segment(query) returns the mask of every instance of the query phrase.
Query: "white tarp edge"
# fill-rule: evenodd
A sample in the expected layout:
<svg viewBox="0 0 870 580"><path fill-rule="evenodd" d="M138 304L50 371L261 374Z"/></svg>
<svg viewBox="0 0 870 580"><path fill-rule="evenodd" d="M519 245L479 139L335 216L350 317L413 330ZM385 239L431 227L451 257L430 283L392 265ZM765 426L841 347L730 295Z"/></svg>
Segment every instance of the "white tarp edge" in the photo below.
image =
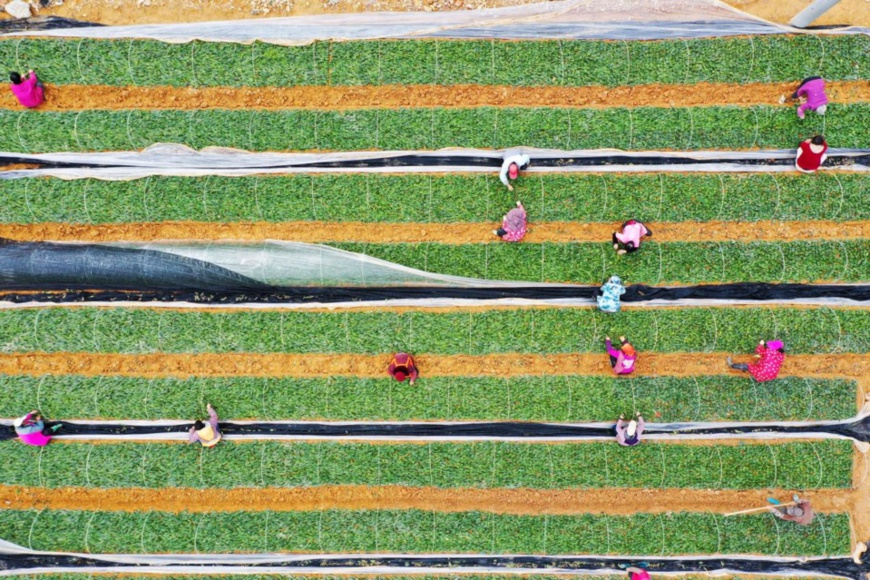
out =
<svg viewBox="0 0 870 580"><path fill-rule="evenodd" d="M114 39L152 39L176 43L198 40L244 43L259 41L284 45L302 45L318 40L346 40L411 38L506 39L589 39L640 40L674 38L693 38L764 34L800 34L808 31L777 24L745 13L717 0L562 0L499 8L429 12L372 12L226 21L91 27L15 32L9 36L27 36ZM829 34L864 33L865 29L850 27L836 30L812 31Z"/></svg>

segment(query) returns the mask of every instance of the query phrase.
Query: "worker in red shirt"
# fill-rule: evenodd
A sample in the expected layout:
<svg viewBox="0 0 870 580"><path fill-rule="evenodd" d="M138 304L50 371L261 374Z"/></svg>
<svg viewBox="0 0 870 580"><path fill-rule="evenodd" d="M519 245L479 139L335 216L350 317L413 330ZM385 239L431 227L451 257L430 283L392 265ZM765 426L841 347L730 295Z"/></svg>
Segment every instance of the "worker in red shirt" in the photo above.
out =
<svg viewBox="0 0 870 580"><path fill-rule="evenodd" d="M771 381L777 378L780 369L784 361L784 352L783 343L778 340L767 343L762 339L756 348L756 356L759 360L757 362L749 364L743 363L733 363L731 357L727 357L727 364L734 369L749 372L757 382L764 382Z"/></svg>
<svg viewBox="0 0 870 580"><path fill-rule="evenodd" d="M10 72L10 88L12 92L16 97L21 105L28 108L33 108L38 106L44 102L44 89L42 84L38 79L34 71L30 70L26 79L22 79L21 75L17 72Z"/></svg>
<svg viewBox="0 0 870 580"><path fill-rule="evenodd" d="M392 359L388 368L388 372L393 378L399 382L403 382L406 378L410 377L409 385L413 385L419 374L413 358L410 354L403 352L398 352Z"/></svg>
<svg viewBox="0 0 870 580"><path fill-rule="evenodd" d="M797 170L806 173L812 173L819 169L827 157L826 153L828 146L823 136L817 135L804 141L800 145L798 149L795 163Z"/></svg>

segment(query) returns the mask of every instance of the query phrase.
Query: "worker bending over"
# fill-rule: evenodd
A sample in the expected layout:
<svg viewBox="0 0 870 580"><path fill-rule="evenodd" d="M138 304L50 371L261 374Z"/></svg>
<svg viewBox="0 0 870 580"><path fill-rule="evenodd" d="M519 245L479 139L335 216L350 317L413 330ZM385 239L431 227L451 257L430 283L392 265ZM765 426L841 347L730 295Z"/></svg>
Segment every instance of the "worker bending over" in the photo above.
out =
<svg viewBox="0 0 870 580"><path fill-rule="evenodd" d="M403 382L406 378L410 378L409 384L413 385L419 374L413 358L410 354L403 352L398 352L391 360L388 370L389 374L398 382Z"/></svg>
<svg viewBox="0 0 870 580"><path fill-rule="evenodd" d="M624 415L620 415L619 419L616 425L616 438L618 443L623 446L634 446L640 443L640 438L643 432L645 425L644 420L640 412L636 412L636 419L633 419L626 423Z"/></svg>
<svg viewBox="0 0 870 580"><path fill-rule="evenodd" d="M38 106L44 102L44 89L42 84L38 79L34 71L30 70L27 77L24 80L18 72L10 72L10 89L22 106L29 108L33 108Z"/></svg>
<svg viewBox="0 0 870 580"><path fill-rule="evenodd" d="M793 497L794 505L784 506L770 506L769 511L775 516L786 521L790 521L802 526L810 525L814 518L814 513L811 508L809 500L801 499L796 493Z"/></svg>
<svg viewBox="0 0 870 580"><path fill-rule="evenodd" d="M207 408L209 418L207 422L196 420L193 427L189 431L189 443L194 443L199 442L204 447L213 447L221 440L222 436L218 427L218 417L216 412L212 406L208 403Z"/></svg>
<svg viewBox="0 0 870 580"><path fill-rule="evenodd" d="M753 378L758 382L766 382L776 379L784 360L784 349L782 341L777 340L768 342L761 340L755 350L756 356L759 360L754 363L733 363L731 357L727 357L726 362L730 368L750 373Z"/></svg>
<svg viewBox="0 0 870 580"><path fill-rule="evenodd" d="M22 442L28 445L39 446L44 446L48 444L52 438L52 436L62 425L58 423L47 425L38 410L34 410L24 416L15 419L13 423L16 434Z"/></svg>
<svg viewBox="0 0 870 580"><path fill-rule="evenodd" d="M527 168L530 164L530 156L523 154L510 154L510 153L504 158L500 173L500 179L510 192L514 190L511 181L516 180L519 175L519 171Z"/></svg>

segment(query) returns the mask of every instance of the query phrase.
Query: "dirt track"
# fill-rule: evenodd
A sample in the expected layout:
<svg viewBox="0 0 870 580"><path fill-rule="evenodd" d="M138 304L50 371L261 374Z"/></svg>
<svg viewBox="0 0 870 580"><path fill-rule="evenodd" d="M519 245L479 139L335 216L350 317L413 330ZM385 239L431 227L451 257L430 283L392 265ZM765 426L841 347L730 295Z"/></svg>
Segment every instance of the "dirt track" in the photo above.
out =
<svg viewBox="0 0 870 580"><path fill-rule="evenodd" d="M90 376L102 375L152 377L188 377L192 376L317 377L338 376L383 377L390 355L217 353L199 354L111 354L59 352L0 354L0 374L52 375L75 374ZM420 355L416 357L424 376L489 376L506 377L532 375L594 374L610 374L611 370L602 349L602 354L520 354L516 353L481 355ZM862 381L870 374L870 354L812 355L788 355L780 375L813 378L851 378ZM641 353L636 366L637 375L664 376L697 376L728 372L725 362L726 353L671 353L667 354ZM747 356L735 356L735 362L751 359Z"/></svg>
<svg viewBox="0 0 870 580"><path fill-rule="evenodd" d="M659 84L613 87L596 86L580 87L527 87L471 85L394 85L353 87L313 86L242 88L220 87L191 88L84 85L46 85L46 102L37 110L44 111L116 110L141 109L159 110L244 109L316 109L347 110L360 109L506 107L556 107L573 108L726 106L778 105L779 96L794 92L795 83L754 84L699 83L691 85L663 85ZM870 85L864 81L833 81L828 84L828 94L834 103L870 101ZM19 110L20 106L9 92L0 94L0 108Z"/></svg>
<svg viewBox="0 0 870 580"><path fill-rule="evenodd" d="M327 509L363 510L382 509L392 510L411 509L444 512L480 511L516 515L594 514L627 515L635 513L706 512L721 514L765 505L767 496L788 497L792 490L748 490L626 489L615 488L592 490L568 489L445 489L428 487L342 485L259 489L251 488L219 489L164 488L158 489L134 488L111 489L93 488L66 488L54 489L0 486L0 504L9 509L34 509L93 510L130 512L154 510L165 512L300 511ZM845 490L825 489L807 493L815 510L824 513L843 513L852 509L855 495Z"/></svg>
<svg viewBox="0 0 870 580"><path fill-rule="evenodd" d="M0 224L0 237L25 241L41 240L99 242L122 241L197 240L258 240L271 239L313 243L332 242L411 243L434 242L448 244L499 243L498 239L491 233L498 223L399 223L393 224L354 222L263 222L229 223L184 221L174 222L91 225L62 223L16 224ZM821 220L794 222L700 222L656 223L653 240L660 242L721 242L790 241L863 239L870 238L870 221L838 222ZM531 243L599 242L607 241L618 227L618 223L533 222L524 241Z"/></svg>

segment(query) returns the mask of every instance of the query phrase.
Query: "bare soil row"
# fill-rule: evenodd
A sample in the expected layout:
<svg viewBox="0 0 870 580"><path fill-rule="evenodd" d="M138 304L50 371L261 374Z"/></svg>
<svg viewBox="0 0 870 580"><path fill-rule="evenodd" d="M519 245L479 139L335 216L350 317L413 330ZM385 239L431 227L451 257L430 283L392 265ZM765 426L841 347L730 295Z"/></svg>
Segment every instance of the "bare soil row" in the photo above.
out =
<svg viewBox="0 0 870 580"><path fill-rule="evenodd" d="M430 487L345 485L326 485L313 487L206 489L178 488L63 488L55 489L9 486L0 486L0 503L8 509L94 510L105 511L137 512L154 510L164 512L305 511L327 509L356 510L420 510L442 512L480 511L493 513L523 515L564 515L587 514L628 515L635 513L704 512L722 514L767 505L767 497L788 497L793 490L719 490L616 488L591 490L575 489L540 489L518 488L479 489L473 488L449 489ZM857 495L843 490L822 489L807 493L815 511L826 513L843 513L853 510Z"/></svg>
<svg viewBox="0 0 870 580"><path fill-rule="evenodd" d="M122 110L146 109L152 110L255 109L267 110L304 109L353 110L358 109L505 107L609 108L614 107L680 107L730 105L734 106L777 105L780 96L794 92L794 83L699 83L690 85L674 85L654 84L633 86L535 87L468 85L400 85L366 86L224 87L181 88L164 86L153 87L89 85L46 85L46 101L38 110L45 111ZM834 103L870 102L870 85L865 81L831 81L827 90ZM0 94L0 109L21 109L9 92Z"/></svg>
<svg viewBox="0 0 870 580"><path fill-rule="evenodd" d="M428 242L451 244L496 243L500 240L491 234L497 223L386 223L301 221L293 222L209 222L178 221L166 222L110 224L95 225L51 222L32 224L0 224L0 238L28 241L40 240L94 242L184 240L232 240L255 241L270 239L312 243L338 242L391 243L421 243ZM654 240L660 242L783 242L817 240L846 240L870 238L870 221L817 221L704 222L664 222L654 224ZM619 227L618 223L532 222L524 241L531 243L601 242L610 240L611 234Z"/></svg>

